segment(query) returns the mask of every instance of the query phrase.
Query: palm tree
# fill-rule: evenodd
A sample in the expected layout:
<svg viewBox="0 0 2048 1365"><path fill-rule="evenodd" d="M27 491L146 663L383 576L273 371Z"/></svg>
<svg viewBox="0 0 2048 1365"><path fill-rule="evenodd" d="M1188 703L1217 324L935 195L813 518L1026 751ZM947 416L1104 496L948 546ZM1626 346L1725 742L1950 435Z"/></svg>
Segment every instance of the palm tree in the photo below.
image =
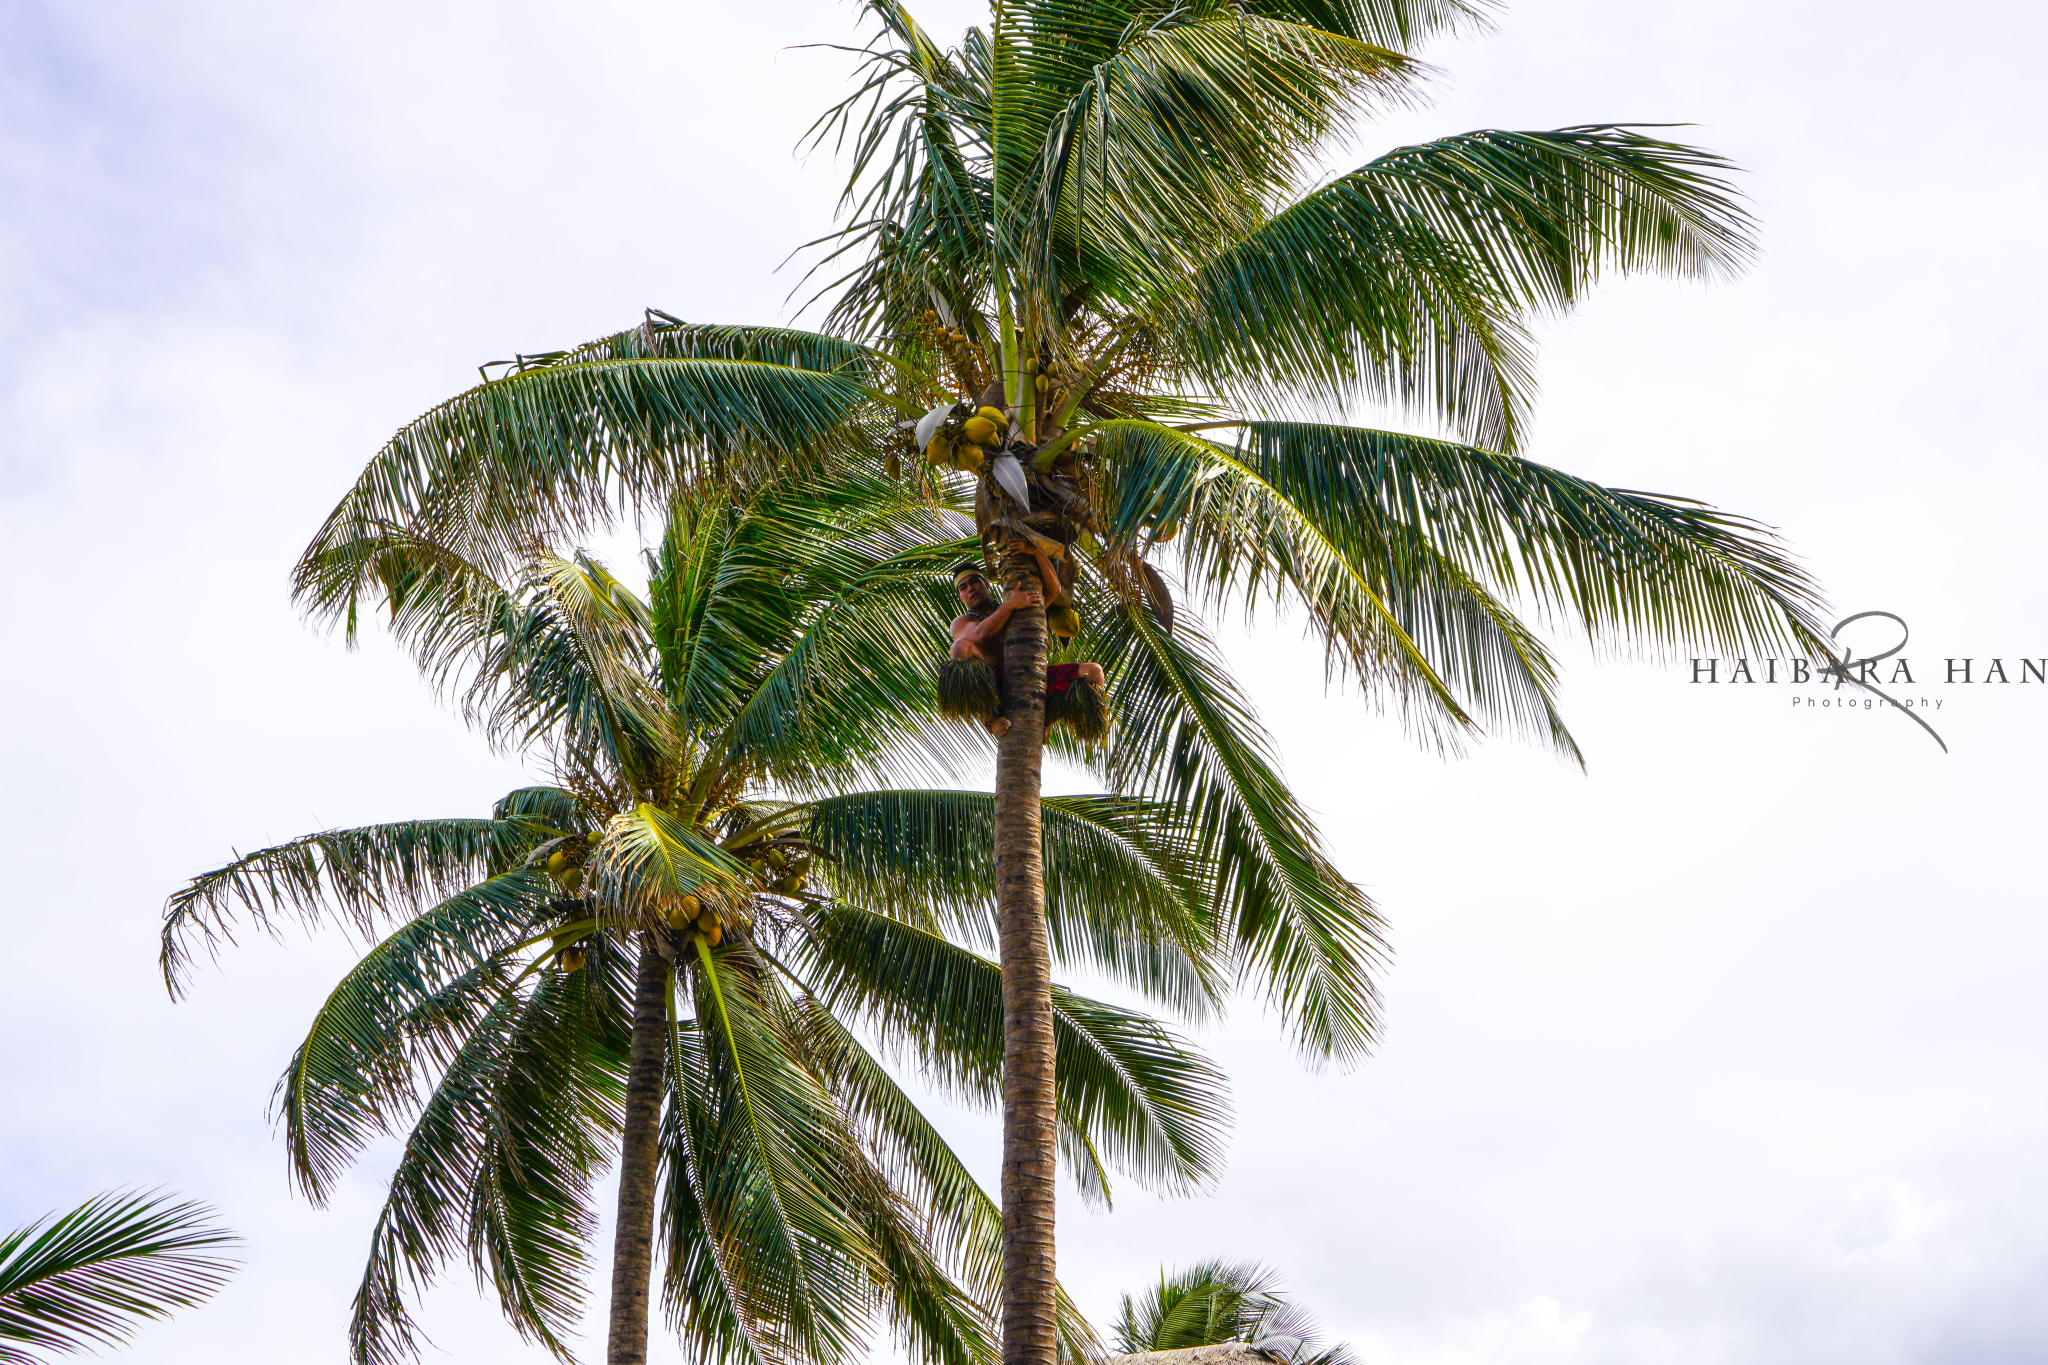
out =
<svg viewBox="0 0 2048 1365"><path fill-rule="evenodd" d="M217 1252L239 1239L211 1223L212 1211L198 1203L171 1203L154 1196L111 1193L95 1196L77 1208L0 1235L0 1365L38 1365L35 1350L68 1353L124 1343L140 1320L168 1318L175 1309L196 1306L217 1291L234 1267Z"/></svg>
<svg viewBox="0 0 2048 1365"><path fill-rule="evenodd" d="M1257 1263L1210 1260L1169 1276L1163 1269L1157 1283L1138 1295L1123 1294L1112 1330L1118 1350L1127 1354L1159 1352L1228 1343L1241 1343L1295 1365L1354 1365L1355 1358L1344 1343L1323 1348L1314 1318L1279 1292L1277 1276Z"/></svg>
<svg viewBox="0 0 2048 1365"><path fill-rule="evenodd" d="M1162 563L1211 607L1300 610L1337 676L1353 676L1432 742L1452 747L1483 729L1526 731L1575 759L1579 752L1554 703L1555 661L1522 616L1532 610L1612 647L1727 651L1819 646L1812 586L1765 529L1692 500L1603 487L1520 456L1533 386L1528 318L1568 310L1608 271L1714 278L1745 263L1751 232L1716 156L1633 127L1471 132L1393 151L1318 183L1315 156L1374 106L1408 98L1421 69L1408 52L1479 12L1471 0L997 0L990 23L945 49L895 0L868 0L876 29L859 90L817 126L852 157L847 227L825 241L833 300L824 332L690 325L651 310L642 325L578 348L525 356L399 431L323 526L301 564L297 590L313 610L347 618L371 580L356 547L397 526L471 552L501 555L526 536L571 536L701 478L751 478L821 464L973 496L978 536L1007 587L1041 587L1085 611L1055 613L1076 654L1105 663L1120 725L1091 763L1111 787L1202 814L1217 858L1251 858L1259 870L1227 884L1232 942L1317 1058L1358 1059L1373 1038L1371 907L1328 867L1190 614L1176 608ZM1006 1365L1046 1365L1053 1350L1054 1056L1039 794L1047 617L1023 610L1005 637L1008 730L996 752L996 884L1005 1014L1002 1334ZM1291 418L1361 400L1399 404L1438 436ZM1061 584L1047 585L1013 538L1061 557Z"/></svg>
<svg viewBox="0 0 2048 1365"><path fill-rule="evenodd" d="M644 1360L654 1242L663 1244L667 1315L702 1357L738 1361L839 1361L880 1306L918 1358L955 1365L987 1358L1002 1224L996 1207L856 1034L864 1027L968 1099L992 1100L1003 1050L998 967L968 946L988 934L990 797L964 792L864 788L858 783L951 749L915 666L935 648L930 594L959 537L887 484L842 482L678 502L640 598L592 559L534 553L513 582L417 536L394 534L366 547L398 633L497 744L547 753L557 780L507 794L487 820L423 820L320 833L252 853L194 879L167 905L163 965L175 990L195 946L219 941L239 910L267 928L287 916L340 921L379 940L324 1003L280 1083L278 1098L294 1179L316 1203L379 1132L406 1133L351 1321L353 1358L378 1363L411 1355L418 1338L402 1292L463 1252L521 1333L567 1359L564 1331L580 1307L594 1176L615 1152L620 1176L607 1358ZM1207 923L1213 875L1159 808L1105 797L1048 801L1045 828L1055 900L1076 958L1156 992L1215 990ZM1108 1164L1166 1190L1198 1183L1214 1165L1220 1077L1186 1045L1144 1016L1056 989L1058 1133L1083 1188L1106 1196ZM1087 1329L1069 1310L1065 1327L1077 1347Z"/></svg>

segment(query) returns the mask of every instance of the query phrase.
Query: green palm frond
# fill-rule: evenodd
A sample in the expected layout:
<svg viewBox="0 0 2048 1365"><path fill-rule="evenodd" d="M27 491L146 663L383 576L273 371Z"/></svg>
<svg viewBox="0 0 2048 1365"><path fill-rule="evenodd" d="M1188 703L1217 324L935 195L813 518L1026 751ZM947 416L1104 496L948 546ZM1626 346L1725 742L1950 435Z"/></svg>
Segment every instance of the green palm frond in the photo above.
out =
<svg viewBox="0 0 2048 1365"><path fill-rule="evenodd" d="M869 401L876 356L869 349L828 336L778 329L692 325L650 317L648 323L566 352L527 358L503 379L488 380L409 424L386 445L309 545L294 576L295 597L311 611L331 618L364 587L365 560L349 550L395 530L414 532L476 563L517 562L521 546L547 534L574 535L608 520L620 485L660 500L696 475L807 463L829 442L866 442L858 416Z"/></svg>
<svg viewBox="0 0 2048 1365"><path fill-rule="evenodd" d="M196 876L166 902L159 959L172 997L180 996L196 943L215 953L222 942L232 943L234 912L241 909L259 929L274 934L285 917L315 925L330 914L359 934L373 936L379 923L400 915L414 915L521 857L548 835L528 819L487 819L419 820L324 831L241 856L221 868Z"/></svg>
<svg viewBox="0 0 2048 1365"><path fill-rule="evenodd" d="M1278 1277L1269 1269L1254 1262L1228 1262L1219 1259L1203 1262L1171 1275L1163 1271L1157 1283L1138 1295L1123 1294L1112 1330L1120 1350L1128 1353L1169 1351L1227 1342L1264 1343L1264 1352L1297 1365L1357 1365L1347 1345L1321 1346L1314 1318L1279 1291Z"/></svg>
<svg viewBox="0 0 2048 1365"><path fill-rule="evenodd" d="M1395 581L1409 568L1401 557L1410 544L1428 549L1511 595L1524 595L1612 647L1630 641L1654 651L1679 647L1816 649L1823 633L1814 585L1765 527L1689 499L1607 488L1518 457L1390 432L1306 424L1249 423L1238 456L1245 472L1273 490L1299 516L1384 581Z"/></svg>
<svg viewBox="0 0 2048 1365"><path fill-rule="evenodd" d="M1350 524L1331 527L1311 518L1207 439L1147 422L1112 421L1096 428L1112 502L1105 529L1113 546L1134 548L1149 523L1185 524L1189 532L1181 556L1207 572L1205 585L1213 601L1240 603L1251 613L1269 593L1280 607L1306 605L1312 630L1322 633L1333 660L1373 689L1393 694L1427 735L1451 738L1472 724L1457 691L1415 636L1390 598L1400 593L1431 601L1426 587L1442 592L1442 582L1409 581L1361 559ZM1128 581L1127 552L1104 556L1103 569ZM1441 578L1441 566L1431 562L1421 566L1434 578ZM1123 582L1125 598L1140 596ZM1455 666L1463 656L1453 653L1445 661Z"/></svg>
<svg viewBox="0 0 2048 1365"><path fill-rule="evenodd" d="M1017 196L1032 198L1022 262L1034 287L1052 300L1081 285L1127 304L1200 263L1209 249L1241 235L1264 216L1264 205L1290 188L1308 151L1343 127L1368 94L1397 94L1413 74L1408 60L1383 48L1221 4L1181 5L1142 15L1123 3L1019 7L1020 72L1025 79L1016 145L1038 144L1030 164L1018 167Z"/></svg>
<svg viewBox="0 0 2048 1365"><path fill-rule="evenodd" d="M422 1067L445 1061L512 982L502 954L528 936L548 910L552 885L544 874L519 870L457 894L393 933L364 956L327 998L279 1083L275 1106L284 1120L287 1149L299 1187L315 1204L323 1204L331 1185L364 1144L416 1109L415 1085Z"/></svg>
<svg viewBox="0 0 2048 1365"><path fill-rule="evenodd" d="M1262 1265L1219 1261L1202 1262L1174 1275L1162 1273L1158 1282L1139 1296L1121 1295L1117 1318L1111 1328L1120 1350L1129 1353L1166 1351L1247 1339L1261 1320L1281 1307L1276 1277Z"/></svg>
<svg viewBox="0 0 2048 1365"><path fill-rule="evenodd" d="M542 740L564 749L600 754L630 782L647 783L671 744L666 704L648 674L653 648L648 608L598 563L581 554L570 558L540 555L531 562L531 590L505 609L477 641L471 681L463 697L465 711L492 741L518 749Z"/></svg>
<svg viewBox="0 0 2048 1365"><path fill-rule="evenodd" d="M702 1066L683 1093L698 1196L724 1276L757 1352L768 1360L838 1361L858 1347L864 1334L879 1259L856 1212L860 1203L859 1172L865 1164L818 1077L800 1065L783 1041L791 1037L794 1021L772 985L747 968L747 957L737 950L715 953L700 941L691 978Z"/></svg>
<svg viewBox="0 0 2048 1365"><path fill-rule="evenodd" d="M1410 51L1431 37L1484 27L1494 6L1491 0L1253 0L1245 8L1401 51Z"/></svg>
<svg viewBox="0 0 2048 1365"><path fill-rule="evenodd" d="M170 1317L175 1310L199 1305L223 1284L235 1265L218 1253L240 1239L212 1223L213 1211L200 1203L172 1203L156 1195L111 1193L96 1196L73 1210L43 1218L0 1236L0 1361L7 1365L38 1365L39 1353L64 1354L124 1343L142 1322Z"/></svg>
<svg viewBox="0 0 2048 1365"><path fill-rule="evenodd" d="M414 1124L390 1184L350 1323L351 1358L360 1365L395 1365L416 1355L421 1338L404 1300L404 1283L425 1284L448 1258L465 1254L482 1282L494 1285L507 1318L521 1334L566 1362L571 1356L562 1335L580 1314L589 1238L596 1225L588 1203L592 1179L606 1158L606 1138L616 1130L624 1081L627 978L619 957L598 938L583 971L546 973L528 997L504 993L469 1032Z"/></svg>
<svg viewBox="0 0 2048 1365"><path fill-rule="evenodd" d="M1195 378L1257 407L1297 397L1340 401L1360 393L1427 412L1483 447L1513 451L1519 442L1533 385L1521 319L1528 311L1567 308L1606 270L1645 271L1684 277L1720 275L1741 266L1751 251L1751 223L1730 197L1725 161L1699 150L1612 126L1543 132L1482 131L1397 150L1305 196L1234 242L1159 299L1152 313Z"/></svg>
<svg viewBox="0 0 2048 1365"><path fill-rule="evenodd" d="M994 1102L1002 1055L1000 976L996 963L914 926L839 901L810 907L808 932L791 949L819 996L834 1009L868 1019L890 1043L915 1056L931 1078L974 1103ZM1147 1188L1182 1191L1207 1182L1215 1172L1225 1105L1223 1077L1198 1052L1151 1019L1055 988L1053 994L1056 1047L1055 1086L1061 1124L1076 1130L1086 1143Z"/></svg>
<svg viewBox="0 0 2048 1365"><path fill-rule="evenodd" d="M707 1072L703 1043L695 1019L674 1020L672 999L660 1141L662 1169L655 1231L665 1266L662 1294L665 1315L671 1328L693 1345L698 1360L725 1365L768 1365L770 1357L759 1349L740 1308L741 1289L721 1253L732 1249L719 1241L702 1199L702 1175L708 1129L706 1104Z"/></svg>
<svg viewBox="0 0 2048 1365"><path fill-rule="evenodd" d="M1279 778L1263 729L1215 656L1214 647L1190 622L1164 632L1144 606L1132 603L1098 614L1080 642L1088 656L1103 662L1119 719L1097 768L1115 789L1142 792L1173 807L1198 837L1194 855L1214 879L1216 914L1243 974L1266 993L1307 1055L1347 1063L1362 1060L1376 1037L1377 994L1371 978L1385 955L1378 914L1366 897L1329 862L1300 803Z"/></svg>
<svg viewBox="0 0 2048 1365"><path fill-rule="evenodd" d="M1041 805L1046 913L1056 962L1102 972L1139 988L1189 1018L1204 1018L1223 991L1217 970L1218 940L1209 917L1209 885L1189 846L1189 832L1164 805L1111 796L1046 797ZM942 926L985 946L994 944L993 897L994 797L985 793L941 790L868 792L821 799L809 805L805 837L826 858L823 883L843 897L929 927Z"/></svg>
<svg viewBox="0 0 2048 1365"><path fill-rule="evenodd" d="M795 1005L809 1055L839 1098L881 1166L912 1204L927 1214L926 1236L940 1254L957 1266L966 1282L992 1304L1000 1272L1001 1211L926 1116L836 1014L813 997L800 997Z"/></svg>
<svg viewBox="0 0 2048 1365"><path fill-rule="evenodd" d="M704 734L710 762L767 777L789 792L816 790L879 772L950 770L979 751L956 727L939 723L926 680L932 660L946 651L945 612L933 595L963 548L958 531L884 480L854 474L830 484L788 483L702 520L680 507L652 567L665 690L688 726Z"/></svg>

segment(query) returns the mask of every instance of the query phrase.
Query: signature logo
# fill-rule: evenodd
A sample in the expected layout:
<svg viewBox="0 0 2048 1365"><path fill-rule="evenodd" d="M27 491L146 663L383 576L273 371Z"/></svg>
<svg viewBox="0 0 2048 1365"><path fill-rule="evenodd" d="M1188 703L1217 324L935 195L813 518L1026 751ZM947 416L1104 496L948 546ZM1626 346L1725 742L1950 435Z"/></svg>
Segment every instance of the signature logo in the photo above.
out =
<svg viewBox="0 0 2048 1365"><path fill-rule="evenodd" d="M1862 688L1887 702L1892 708L1918 725L1940 746L1944 753L1948 752L1946 742L1913 708L1881 690L1872 680L1877 662L1899 655L1910 639L1910 630L1902 617L1886 611L1867 611L1851 615L1837 622L1829 631L1829 639L1839 642L1843 629L1859 621L1879 619L1894 623L1898 629L1898 640L1890 648L1858 657L1852 648L1846 649L1839 658L1830 651L1827 664L1817 669L1819 676L1832 678L1837 692L1847 683Z"/></svg>

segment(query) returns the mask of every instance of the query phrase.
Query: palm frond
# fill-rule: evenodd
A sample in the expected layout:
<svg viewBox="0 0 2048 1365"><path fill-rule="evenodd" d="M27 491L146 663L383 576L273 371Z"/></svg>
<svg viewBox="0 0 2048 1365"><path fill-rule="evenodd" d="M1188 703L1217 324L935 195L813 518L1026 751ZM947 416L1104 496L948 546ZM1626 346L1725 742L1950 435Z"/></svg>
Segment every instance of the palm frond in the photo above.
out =
<svg viewBox="0 0 2048 1365"><path fill-rule="evenodd" d="M68 1353L124 1343L142 1322L164 1318L206 1300L224 1283L235 1264L218 1253L240 1239L212 1223L213 1210L196 1202L173 1203L157 1195L108 1193L0 1236L0 1361L8 1365L37 1365L37 1352Z"/></svg>
<svg viewBox="0 0 2048 1365"><path fill-rule="evenodd" d="M1410 51L1432 37L1485 27L1495 6L1491 0L1253 0L1246 8L1399 51Z"/></svg>
<svg viewBox="0 0 2048 1365"><path fill-rule="evenodd" d="M1017 8L1016 89L1002 107L1016 118L999 124L997 164L1000 175L1006 147L1032 154L1015 167L1015 189L1005 195L1030 211L1020 215L1021 259L1031 285L1050 304L1080 285L1125 304L1194 267L1218 244L1241 235L1264 216L1265 204L1291 187L1309 150L1344 126L1367 95L1397 96L1416 71L1401 55L1333 33L1249 12L1235 4L1201 3L1156 9L1081 1Z"/></svg>
<svg viewBox="0 0 2048 1365"><path fill-rule="evenodd" d="M404 1301L404 1283L429 1284L449 1257L465 1253L481 1281L494 1285L507 1318L521 1334L566 1362L571 1357L563 1334L579 1315L587 1262L585 1247L596 1224L588 1203L592 1179L605 1160L606 1139L617 1132L625 1069L626 978L622 957L602 938L591 940L589 963L581 972L546 972L528 997L503 993L474 1027L449 1063L408 1137L378 1221L349 1327L351 1358L360 1365L394 1365L418 1355L420 1333Z"/></svg>
<svg viewBox="0 0 2048 1365"><path fill-rule="evenodd" d="M1123 1294L1113 1331L1120 1350L1128 1353L1170 1351L1228 1342L1261 1345L1266 1354L1301 1365L1356 1365L1347 1345L1322 1348L1314 1318L1280 1292L1278 1278L1270 1269L1253 1262L1228 1262L1219 1259L1203 1262L1171 1275L1163 1271L1157 1283L1138 1295Z"/></svg>
<svg viewBox="0 0 2048 1365"><path fill-rule="evenodd" d="M1545 132L1481 131L1397 150L1305 196L1221 251L1155 304L1156 317L1193 376L1257 409L1297 397L1341 401L1357 393L1406 404L1484 447L1513 451L1520 441L1532 384L1529 347L1519 320L1530 311L1569 308L1606 270L1643 271L1686 277L1721 275L1741 267L1751 251L1751 225L1722 175L1729 165L1713 155L1624 128L1587 127Z"/></svg>
<svg viewBox="0 0 2048 1365"><path fill-rule="evenodd" d="M1357 545L1359 530L1351 525L1330 526L1305 514L1210 440L1145 421L1111 421L1097 427L1108 511L1104 526L1111 548L1101 563L1128 602L1141 596L1128 565L1148 523L1186 525L1189 533L1180 556L1202 575L1212 602L1240 604L1247 613L1255 612L1264 593L1306 609L1311 629L1324 637L1333 666L1355 674L1368 688L1392 695L1424 734L1446 743L1473 724L1458 693L1409 628L1426 618L1399 610L1394 599L1402 595L1432 604L1445 595L1441 566L1416 555L1427 579L1408 564L1367 563ZM1455 666L1464 656L1452 653L1445 662ZM1170 628L1154 602L1153 616ZM1539 694L1548 679L1538 670Z"/></svg>
<svg viewBox="0 0 2048 1365"><path fill-rule="evenodd" d="M695 1056L700 1069L682 1071L695 1189L720 1274L756 1353L776 1365L798 1359L837 1362L861 1344L870 1308L879 1257L858 1216L861 1156L818 1078L798 1063L787 1008L737 949L715 953L700 940L691 980L701 1051Z"/></svg>
<svg viewBox="0 0 2048 1365"><path fill-rule="evenodd" d="M1195 834L1177 823L1168 805L1106 795L1043 798L1041 818L1046 915L1055 959L1071 967L1098 970L1138 988L1189 1018L1204 1018L1223 991L1216 967L1219 944L1208 914L1208 884L1192 855ZM905 790L856 793L820 799L809 806L805 837L824 856L823 884L844 898L926 926L942 925L984 945L993 945L994 797L979 792Z"/></svg>
<svg viewBox="0 0 2048 1365"><path fill-rule="evenodd" d="M1411 568L1402 558L1410 545L1425 548L1509 594L1526 594L1543 609L1569 618L1596 640L1614 647L1628 640L1653 651L1694 646L1734 651L1772 647L1815 650L1823 633L1815 585L1764 526L1689 499L1607 488L1515 456L1390 432L1307 424L1258 422L1248 425L1238 455L1246 472L1382 581L1394 582Z"/></svg>
<svg viewBox="0 0 2048 1365"><path fill-rule="evenodd" d="M525 358L505 378L487 381L408 424L379 453L304 552L294 578L296 600L327 620L347 613L366 583L367 562L351 549L395 530L413 532L478 563L517 562L521 547L552 535L573 536L610 520L624 495L660 502L695 475L808 463L830 442L865 442L857 415L869 399L874 352L828 336L777 329L691 325L650 315L647 323L565 352Z"/></svg>
<svg viewBox="0 0 2048 1365"><path fill-rule="evenodd" d="M286 1145L296 1182L311 1201L322 1205L332 1184L364 1144L416 1109L416 1080L422 1068L445 1063L512 982L501 955L531 933L548 909L552 885L543 873L517 870L456 894L381 941L343 978L322 1006L279 1083L275 1106L284 1120Z"/></svg>
<svg viewBox="0 0 2048 1365"><path fill-rule="evenodd" d="M752 894L755 874L704 833L690 827L659 806L644 801L611 819L586 871L594 895L622 920L651 923L686 894L737 902Z"/></svg>
<svg viewBox="0 0 2048 1365"><path fill-rule="evenodd" d="M1363 1059L1375 1039L1377 996L1371 974L1384 957L1379 918L1369 900L1328 861L1309 819L1276 771L1268 743L1248 704L1221 666L1209 641L1185 619L1169 636L1142 605L1128 603L1098 614L1080 639L1087 656L1103 662L1119 719L1097 767L1110 786L1169 803L1201 837L1194 854L1213 880L1216 911L1242 973L1262 988L1307 1055L1347 1063Z"/></svg>
<svg viewBox="0 0 2048 1365"><path fill-rule="evenodd" d="M274 934L286 917L312 925L331 915L356 932L370 937L381 922L400 915L411 916L510 864L548 836L531 821L518 817L492 820L463 819L420 820L323 831L237 857L232 863L194 877L166 902L159 957L166 983L174 998L180 995L196 944L215 954L223 941L232 943L234 911L242 910L260 930Z"/></svg>
<svg viewBox="0 0 2048 1365"><path fill-rule="evenodd" d="M833 1009L868 1019L887 1040L916 1058L932 1080L974 1103L994 1102L1002 1057L1000 974L995 963L938 936L878 913L833 901L809 908L807 932L791 946L810 983ZM1147 1017L1054 988L1055 1088L1062 1126L1072 1127L1111 1163L1149 1189L1184 1190L1205 1183L1215 1172L1225 1105L1223 1077L1191 1046Z"/></svg>

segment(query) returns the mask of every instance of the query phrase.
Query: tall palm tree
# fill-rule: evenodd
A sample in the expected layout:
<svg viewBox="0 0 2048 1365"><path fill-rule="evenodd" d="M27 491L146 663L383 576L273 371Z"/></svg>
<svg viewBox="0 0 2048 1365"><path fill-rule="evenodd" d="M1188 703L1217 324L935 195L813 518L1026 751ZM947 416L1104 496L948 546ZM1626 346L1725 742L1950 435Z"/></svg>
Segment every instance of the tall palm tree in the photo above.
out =
<svg viewBox="0 0 2048 1365"><path fill-rule="evenodd" d="M239 1239L211 1222L212 1210L198 1203L173 1203L156 1196L110 1193L96 1196L78 1207L0 1235L0 1365L38 1365L37 1351L68 1353L124 1343L140 1321L167 1318L177 1309L198 1305L218 1290L234 1267L219 1252Z"/></svg>
<svg viewBox="0 0 2048 1365"><path fill-rule="evenodd" d="M338 506L301 562L301 600L345 617L369 580L349 549L395 526L494 554L534 534L573 534L694 480L825 464L973 494L978 535L1004 583L1061 597L1075 653L1105 663L1120 726L1091 763L1118 789L1204 813L1219 857L1255 857L1260 871L1227 883L1235 942L1315 1056L1354 1060L1372 1041L1372 911L1332 870L1223 686L1210 645L1172 595L1162 564L1212 607L1300 610L1337 676L1353 675L1432 742L1450 746L1483 729L1528 731L1572 758L1579 752L1554 703L1555 661L1521 614L1533 610L1611 646L1739 650L1818 645L1812 586L1765 529L1692 500L1603 487L1520 456L1533 388L1529 318L1568 310L1608 271L1714 278L1744 264L1751 232L1716 156L1633 127L1472 132L1393 150L1335 178L1316 179L1319 150L1416 86L1415 45L1478 15L1470 0L997 0L989 25L944 48L895 0L873 0L861 87L817 128L851 155L847 227L826 241L832 301L825 332L690 325L651 311L642 325L572 350L529 355L402 429ZM1004 642L1009 727L996 752L996 876L1005 1003L1003 1343L1006 1365L1045 1365L1053 1349L1054 1068L1039 796L1047 615L1018 611ZM1395 403L1438 436L1299 419L1358 401ZM1017 540L1059 557L1061 584L1047 585Z"/></svg>
<svg viewBox="0 0 2048 1365"><path fill-rule="evenodd" d="M288 915L340 921L380 940L328 997L281 1081L277 1099L296 1183L319 1202L366 1141L383 1131L406 1133L353 1313L353 1358L378 1363L411 1355L417 1336L402 1290L464 1251L520 1332L566 1359L565 1329L579 1310L594 1176L615 1152L620 1176L607 1353L612 1363L644 1360L654 1242L663 1243L667 1314L702 1357L767 1362L841 1360L880 1305L918 1358L953 1365L987 1359L1001 1232L998 1210L857 1035L864 1028L970 1099L993 1099L1002 1050L999 971L970 946L988 934L990 798L968 792L864 788L861 783L948 753L958 732L938 724L917 666L935 648L930 595L959 535L879 480L679 501L639 597L593 560L532 553L514 581L419 537L393 533L366 547L398 633L496 743L549 756L557 781L509 793L486 820L426 820L324 832L249 854L192 880L167 906L163 965L175 986L195 945L215 943L241 911L266 928ZM1212 991L1211 871L1164 811L1133 801L1073 797L1047 803L1046 846L1071 955L1157 993ZM1202 1180L1214 1164L1220 1077L1187 1046L1144 1016L1056 989L1058 1131L1082 1188L1106 1196L1108 1164L1169 1190ZM864 850L886 829L887 855Z"/></svg>
<svg viewBox="0 0 2048 1365"><path fill-rule="evenodd" d="M1355 1359L1346 1345L1323 1346L1314 1318L1279 1291L1277 1276L1257 1263L1211 1260L1172 1274L1162 1271L1157 1283L1137 1295L1123 1294L1111 1332L1120 1353L1150 1353L1227 1343L1242 1343L1293 1365L1354 1365Z"/></svg>

